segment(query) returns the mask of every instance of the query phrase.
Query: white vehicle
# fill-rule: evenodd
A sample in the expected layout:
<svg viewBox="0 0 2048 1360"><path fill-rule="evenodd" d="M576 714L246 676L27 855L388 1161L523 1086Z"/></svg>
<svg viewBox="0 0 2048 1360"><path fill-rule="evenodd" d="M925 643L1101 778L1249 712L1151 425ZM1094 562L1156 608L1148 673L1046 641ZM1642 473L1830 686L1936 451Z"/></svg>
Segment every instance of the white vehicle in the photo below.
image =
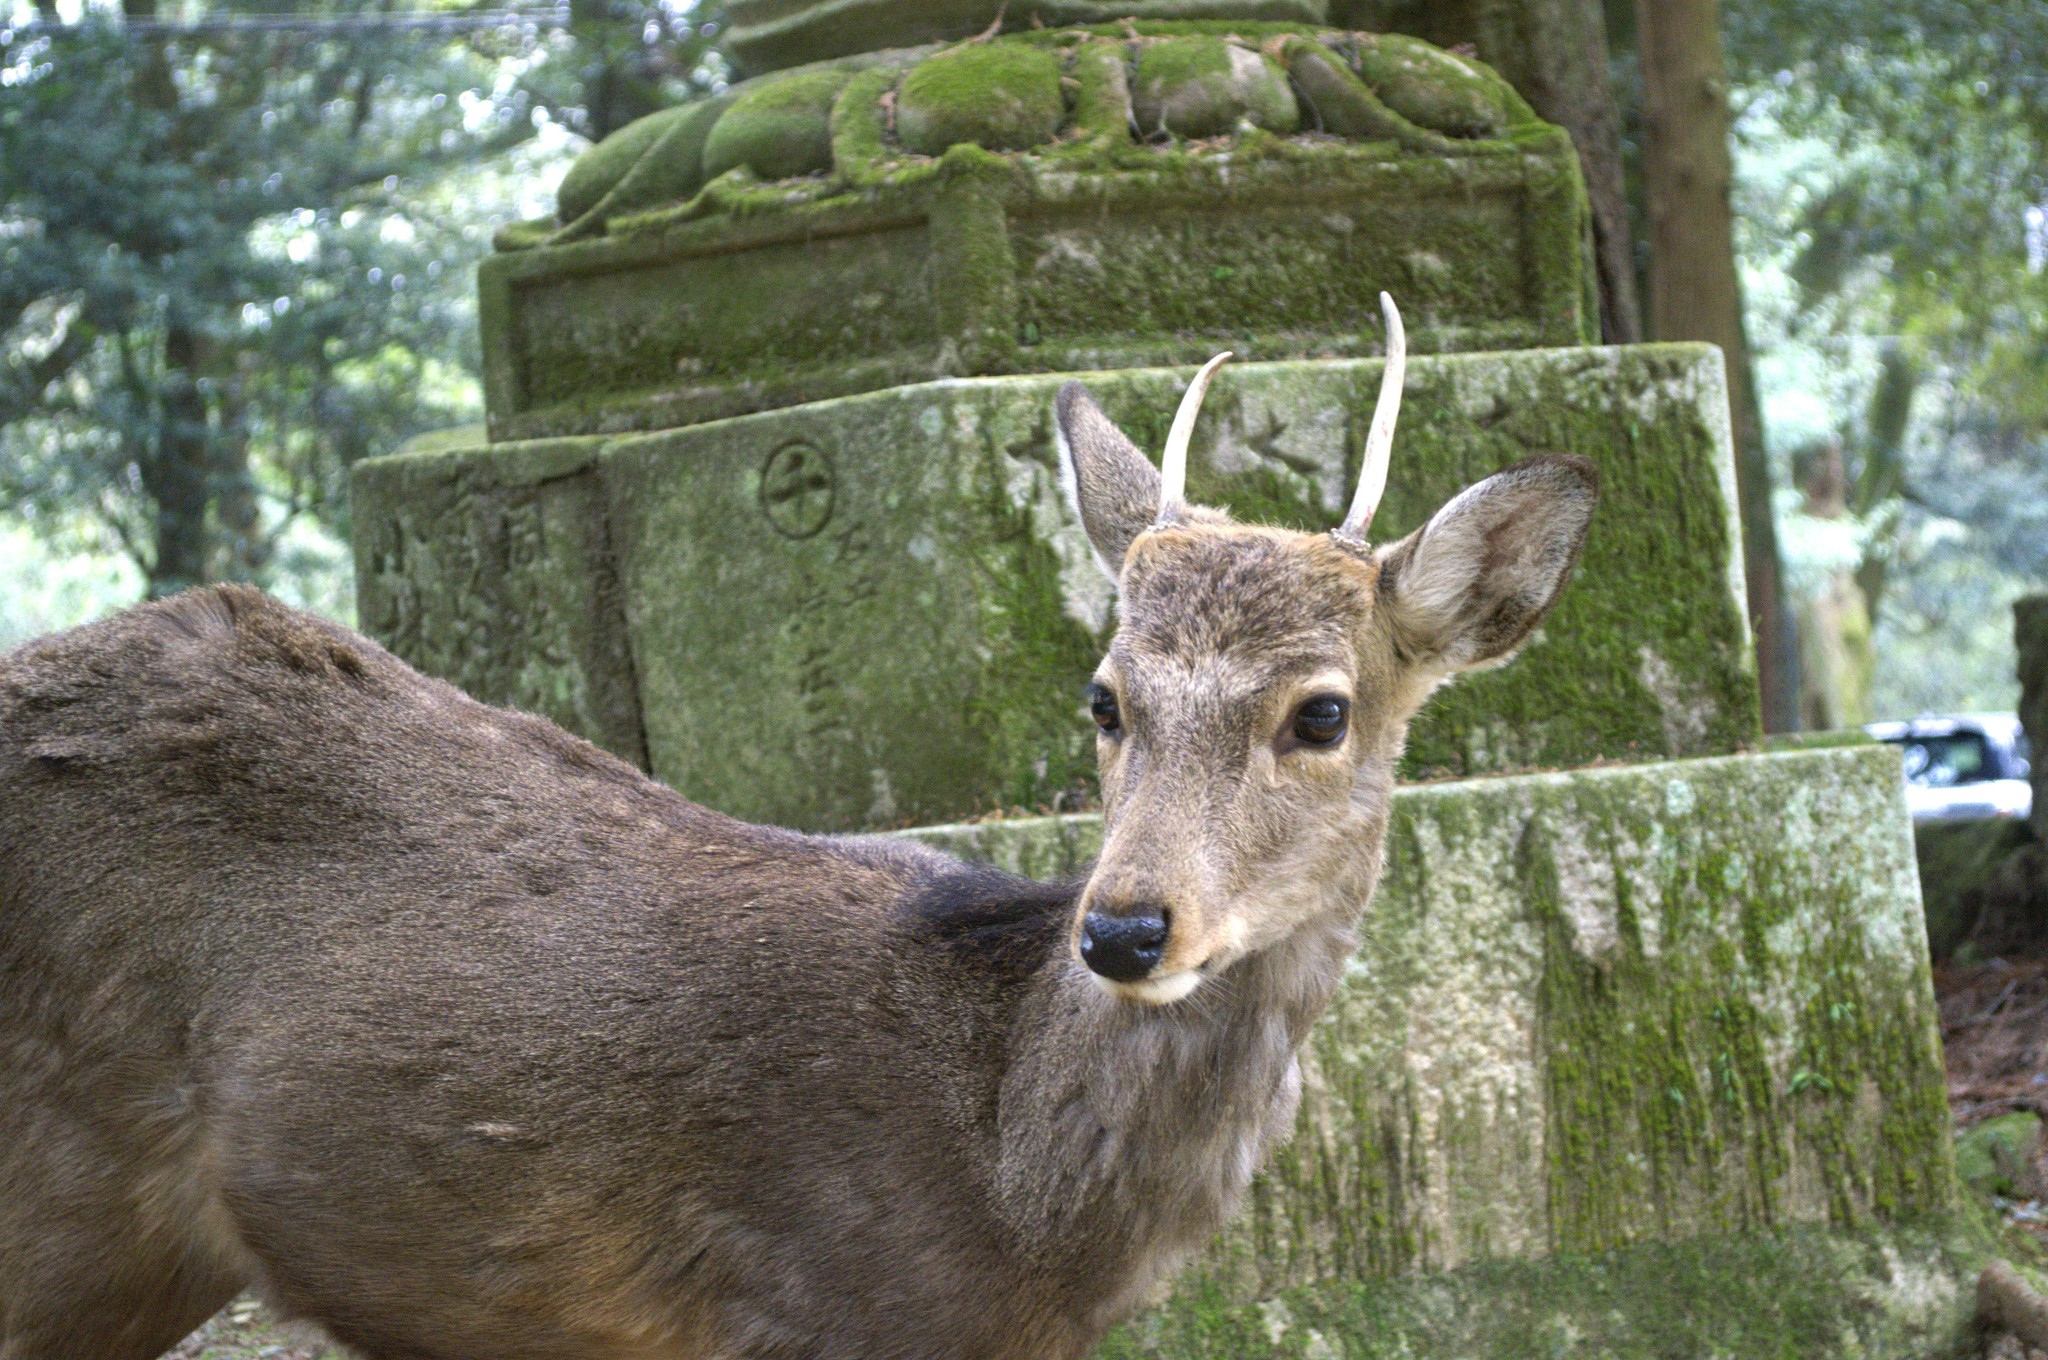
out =
<svg viewBox="0 0 2048 1360"><path fill-rule="evenodd" d="M1992 818L2027 818L2031 809L2028 744L2016 715L2008 714L1974 714L1872 723L1863 729L1877 739L1903 748L1909 808L1914 822Z"/></svg>

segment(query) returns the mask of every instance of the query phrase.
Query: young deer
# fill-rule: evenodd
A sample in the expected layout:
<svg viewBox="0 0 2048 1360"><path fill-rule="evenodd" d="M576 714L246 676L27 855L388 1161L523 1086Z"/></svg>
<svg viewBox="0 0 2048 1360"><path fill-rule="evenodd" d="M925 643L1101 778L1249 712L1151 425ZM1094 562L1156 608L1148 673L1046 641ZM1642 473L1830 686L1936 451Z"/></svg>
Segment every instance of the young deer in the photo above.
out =
<svg viewBox="0 0 2048 1360"><path fill-rule="evenodd" d="M1245 526L1181 499L1188 437L1213 361L1189 390L1158 474L1077 384L1059 393L1056 424L1082 525L1120 589L1121 627L1092 685L1108 831L1102 858L1078 890L1021 881L895 840L822 838L742 824L697 806L541 720L479 705L346 631L236 587L201 590L21 648L0 660L0 1360L145 1360L250 1285L375 1360L1080 1358L1224 1222L1296 1108L1296 1050L1336 986L1378 871L1393 772L1410 715L1447 675L1503 659L1552 607L1578 554L1595 498L1588 464L1540 458L1478 483L1398 544L1367 549L1402 377L1392 308L1389 365L1356 503L1334 534Z"/></svg>

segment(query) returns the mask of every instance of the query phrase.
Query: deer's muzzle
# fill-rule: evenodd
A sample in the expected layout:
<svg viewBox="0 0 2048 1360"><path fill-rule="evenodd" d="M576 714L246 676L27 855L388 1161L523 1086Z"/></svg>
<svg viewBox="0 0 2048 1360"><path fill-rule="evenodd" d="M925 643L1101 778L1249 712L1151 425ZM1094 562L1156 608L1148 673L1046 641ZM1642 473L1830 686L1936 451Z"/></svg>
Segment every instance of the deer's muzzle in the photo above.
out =
<svg viewBox="0 0 2048 1360"><path fill-rule="evenodd" d="M1154 971L1164 954L1170 929L1164 913L1141 910L1139 914L1121 916L1089 911L1082 921L1079 944L1081 959L1090 970L1113 982L1136 982Z"/></svg>

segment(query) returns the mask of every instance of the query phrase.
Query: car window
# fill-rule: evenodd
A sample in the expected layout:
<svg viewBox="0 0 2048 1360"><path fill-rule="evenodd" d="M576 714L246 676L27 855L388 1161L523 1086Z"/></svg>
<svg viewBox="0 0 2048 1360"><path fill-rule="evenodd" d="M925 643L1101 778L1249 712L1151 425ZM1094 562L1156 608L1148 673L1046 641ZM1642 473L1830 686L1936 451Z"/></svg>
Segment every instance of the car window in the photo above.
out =
<svg viewBox="0 0 2048 1360"><path fill-rule="evenodd" d="M2015 777L2024 778L2029 776L2031 762L2029 741L2025 732L2021 731L2015 737L2012 750Z"/></svg>
<svg viewBox="0 0 2048 1360"><path fill-rule="evenodd" d="M1981 733L1964 731L1942 736L1907 737L1897 742L1902 748L1907 779L1913 784L1930 787L1943 787L1982 781L1992 776L1990 752L1986 739Z"/></svg>

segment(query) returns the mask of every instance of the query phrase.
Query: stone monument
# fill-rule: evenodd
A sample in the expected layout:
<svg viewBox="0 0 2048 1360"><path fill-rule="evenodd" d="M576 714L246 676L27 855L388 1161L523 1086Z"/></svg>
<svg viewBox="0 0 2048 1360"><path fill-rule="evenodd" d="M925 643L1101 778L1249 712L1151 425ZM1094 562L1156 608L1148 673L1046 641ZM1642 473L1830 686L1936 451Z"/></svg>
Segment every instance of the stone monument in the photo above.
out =
<svg viewBox="0 0 2048 1360"><path fill-rule="evenodd" d="M1959 1213L1918 890L1896 756L1878 746L1760 755L1721 356L1703 345L1595 346L1584 198L1572 145L1482 64L1404 37L1332 29L1322 0L732 0L729 47L752 78L614 133L563 180L557 216L506 230L481 275L490 444L365 462L354 481L361 622L403 656L483 697L544 713L715 808L821 831L899 830L1041 875L1089 857L1100 828L1089 804L1093 747L1079 692L1110 630L1113 604L1059 490L1050 398L1077 371L1139 442L1156 448L1193 362L1231 348L1193 443L1189 495L1253 519L1322 529L1342 518L1380 370L1379 290L1401 301L1415 352L1380 534L1404 533L1463 485L1535 451L1574 451L1599 463L1603 498L1575 584L1520 660L1442 694L1414 730L1382 885L1350 983L1312 1042L1301 1125L1240 1224L1108 1353L1174 1356L1944 1354L1969 1331L1969 1281L1987 1246Z"/></svg>

